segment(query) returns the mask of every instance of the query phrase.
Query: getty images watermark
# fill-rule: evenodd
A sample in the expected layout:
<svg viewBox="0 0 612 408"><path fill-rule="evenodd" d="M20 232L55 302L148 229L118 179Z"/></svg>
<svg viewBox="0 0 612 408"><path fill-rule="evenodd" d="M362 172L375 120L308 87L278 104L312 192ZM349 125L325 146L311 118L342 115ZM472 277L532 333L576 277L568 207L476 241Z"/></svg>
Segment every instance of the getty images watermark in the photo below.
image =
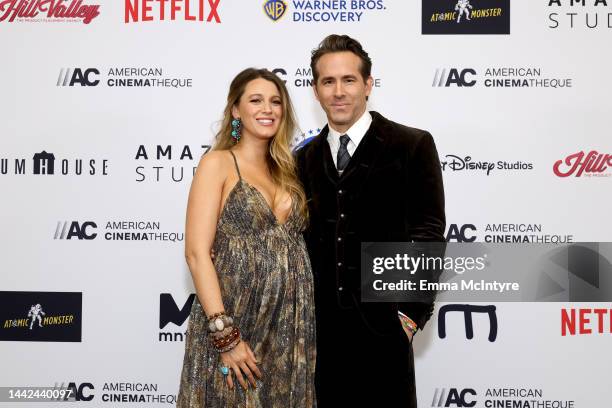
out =
<svg viewBox="0 0 612 408"><path fill-rule="evenodd" d="M612 301L612 243L576 243L568 245L542 244L429 243L362 243L361 272L361 286L362 302L429 302L435 299L444 302L473 302L526 301L531 302L594 301Z"/></svg>

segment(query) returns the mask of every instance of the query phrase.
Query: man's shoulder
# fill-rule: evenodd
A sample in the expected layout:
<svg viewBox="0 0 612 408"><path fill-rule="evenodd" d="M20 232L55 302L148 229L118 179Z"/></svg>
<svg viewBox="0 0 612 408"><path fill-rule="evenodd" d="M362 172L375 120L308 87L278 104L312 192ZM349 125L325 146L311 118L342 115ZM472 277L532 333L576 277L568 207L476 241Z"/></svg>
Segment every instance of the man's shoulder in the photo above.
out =
<svg viewBox="0 0 612 408"><path fill-rule="evenodd" d="M373 120L373 126L376 126L379 131L384 134L384 136L388 138L389 142L396 144L401 144L414 145L418 144L425 139L433 139L429 131L401 124L386 118L376 112L372 112Z"/></svg>
<svg viewBox="0 0 612 408"><path fill-rule="evenodd" d="M305 144L297 148L295 155L298 163L303 160L308 158L314 154L316 150L320 147L321 139L324 137L320 134L313 138Z"/></svg>

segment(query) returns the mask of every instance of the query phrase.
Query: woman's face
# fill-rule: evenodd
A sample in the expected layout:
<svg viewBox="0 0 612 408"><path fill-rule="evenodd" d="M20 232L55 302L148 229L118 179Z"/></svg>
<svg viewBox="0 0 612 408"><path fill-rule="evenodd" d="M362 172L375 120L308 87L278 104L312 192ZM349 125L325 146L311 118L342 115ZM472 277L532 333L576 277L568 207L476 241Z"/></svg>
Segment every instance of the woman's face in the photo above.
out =
<svg viewBox="0 0 612 408"><path fill-rule="evenodd" d="M277 133L283 113L280 93L274 83L262 78L258 78L251 81L247 84L244 92L237 105L232 108L232 114L234 118L240 118L242 122L242 136L259 138L264 139L271 139Z"/></svg>

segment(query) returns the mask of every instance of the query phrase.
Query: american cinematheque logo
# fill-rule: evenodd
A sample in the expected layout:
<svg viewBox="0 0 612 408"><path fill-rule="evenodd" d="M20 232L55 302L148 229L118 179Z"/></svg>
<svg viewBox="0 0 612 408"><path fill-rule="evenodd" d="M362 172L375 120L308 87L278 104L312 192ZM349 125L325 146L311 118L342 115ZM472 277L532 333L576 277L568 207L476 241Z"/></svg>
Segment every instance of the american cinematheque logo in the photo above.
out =
<svg viewBox="0 0 612 408"><path fill-rule="evenodd" d="M510 0L422 0L422 34L510 34Z"/></svg>
<svg viewBox="0 0 612 408"><path fill-rule="evenodd" d="M84 4L83 0L5 0L0 2L0 22L42 22L46 23L51 22L74 22L88 24L100 14L100 5L92 5Z"/></svg>
<svg viewBox="0 0 612 408"><path fill-rule="evenodd" d="M160 67L112 67L107 70L90 67L65 67L60 69L56 81L56 86L61 87L88 87L105 86L113 88L190 88L193 86L193 78L170 75Z"/></svg>
<svg viewBox="0 0 612 408"><path fill-rule="evenodd" d="M82 292L18 292L0 291L0 341L39 341L62 342L81 342L82 301Z"/></svg>

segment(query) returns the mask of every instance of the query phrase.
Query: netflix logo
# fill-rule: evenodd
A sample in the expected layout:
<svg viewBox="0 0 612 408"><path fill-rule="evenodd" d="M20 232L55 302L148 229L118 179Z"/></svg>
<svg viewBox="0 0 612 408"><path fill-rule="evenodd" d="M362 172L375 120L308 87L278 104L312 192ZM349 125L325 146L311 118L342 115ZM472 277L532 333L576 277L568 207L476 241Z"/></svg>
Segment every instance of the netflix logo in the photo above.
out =
<svg viewBox="0 0 612 408"><path fill-rule="evenodd" d="M125 0L125 23L148 21L181 20L188 21L209 22L222 23L217 10L221 0Z"/></svg>
<svg viewBox="0 0 612 408"><path fill-rule="evenodd" d="M561 309L561 336L574 335L584 335L597 333L601 334L606 333L612 333L612 309L596 308L584 308L576 309L573 308L569 309Z"/></svg>

